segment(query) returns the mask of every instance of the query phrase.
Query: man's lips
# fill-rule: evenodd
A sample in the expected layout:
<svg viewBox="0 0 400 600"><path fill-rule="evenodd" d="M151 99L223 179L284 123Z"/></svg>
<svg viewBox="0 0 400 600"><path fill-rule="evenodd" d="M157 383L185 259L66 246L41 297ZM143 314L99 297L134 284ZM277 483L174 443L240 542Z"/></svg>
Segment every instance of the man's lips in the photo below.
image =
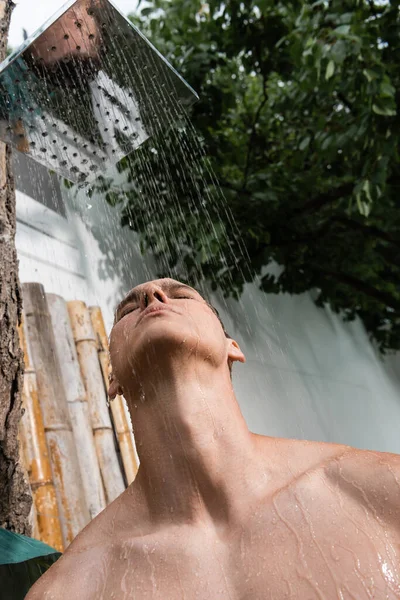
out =
<svg viewBox="0 0 400 600"><path fill-rule="evenodd" d="M153 313L166 311L173 312L177 312L166 306L164 305L157 305L155 306L151 306L145 309L138 319L137 323L135 324L138 325L141 321L142 319L148 315Z"/></svg>

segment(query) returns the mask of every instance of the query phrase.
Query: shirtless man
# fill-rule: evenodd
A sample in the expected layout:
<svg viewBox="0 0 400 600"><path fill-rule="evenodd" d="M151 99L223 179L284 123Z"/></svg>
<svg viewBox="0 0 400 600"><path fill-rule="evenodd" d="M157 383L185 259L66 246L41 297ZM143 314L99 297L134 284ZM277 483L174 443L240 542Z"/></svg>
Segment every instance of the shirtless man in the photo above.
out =
<svg viewBox="0 0 400 600"><path fill-rule="evenodd" d="M168 278L144 283L131 291L118 307L110 341L112 373L109 397L123 392L130 408L141 465L135 481L79 534L59 561L34 585L26 600L149 600L282 600L288 598L303 600L382 600L400 598L400 455L358 450L344 445L275 438L250 433L239 408L231 382L230 367L234 361L246 362L238 343L226 334L216 313L197 291Z"/></svg>

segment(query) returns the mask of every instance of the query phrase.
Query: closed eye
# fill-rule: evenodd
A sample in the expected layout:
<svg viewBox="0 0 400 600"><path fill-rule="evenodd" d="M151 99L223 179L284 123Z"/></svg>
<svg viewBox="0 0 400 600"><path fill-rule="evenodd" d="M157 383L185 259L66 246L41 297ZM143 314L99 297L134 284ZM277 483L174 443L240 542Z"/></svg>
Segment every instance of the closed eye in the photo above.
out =
<svg viewBox="0 0 400 600"><path fill-rule="evenodd" d="M136 310L139 308L138 306L130 305L123 310L120 315L120 319L121 319L131 312Z"/></svg>

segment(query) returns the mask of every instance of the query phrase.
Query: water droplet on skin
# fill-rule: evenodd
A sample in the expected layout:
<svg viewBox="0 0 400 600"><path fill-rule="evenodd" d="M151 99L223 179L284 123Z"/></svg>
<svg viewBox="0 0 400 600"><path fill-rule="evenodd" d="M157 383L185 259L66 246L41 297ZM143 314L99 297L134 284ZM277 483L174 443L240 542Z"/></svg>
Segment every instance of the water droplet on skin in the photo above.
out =
<svg viewBox="0 0 400 600"><path fill-rule="evenodd" d="M334 545L332 545L331 548L331 555L332 557L336 562L340 560L340 558L337 553Z"/></svg>
<svg viewBox="0 0 400 600"><path fill-rule="evenodd" d="M145 394L143 388L141 388L140 393L140 402L143 403L145 402L146 398L145 399Z"/></svg>

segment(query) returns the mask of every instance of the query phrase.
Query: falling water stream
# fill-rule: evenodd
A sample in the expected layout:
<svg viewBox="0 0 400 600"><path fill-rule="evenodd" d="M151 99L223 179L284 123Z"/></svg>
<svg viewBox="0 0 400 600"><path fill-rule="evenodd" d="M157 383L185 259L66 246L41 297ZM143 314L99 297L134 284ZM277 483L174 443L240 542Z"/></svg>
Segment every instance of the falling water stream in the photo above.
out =
<svg viewBox="0 0 400 600"><path fill-rule="evenodd" d="M17 239L22 283L35 282L44 285L44 293L102 308L108 334L112 325L115 306L132 287L149 280L168 277L190 284L220 309L227 331L245 347L249 366L235 365L233 378L250 429L271 436L309 438L344 441L350 437L350 426L346 433L346 411L334 406L330 399L362 395L362 383L353 384L351 371L341 353L343 347L351 348L351 337L345 329L337 348L337 365L330 365L329 341L339 326L330 313L317 317L309 297L301 299L294 309L287 297L265 298L260 291L261 273L254 272L230 208L209 161L204 140L199 138L190 116L198 95L108 0L79 0L69 3L0 68L0 138L12 145L15 151L18 232ZM275 511L270 531L277 531L282 523L288 527L275 538L280 545L289 529L299 544L287 564L297 564L297 577L313 588L314 597L326 598L312 579L310 565L294 522L307 525L312 545L316 538L300 496L293 501L293 513ZM151 540L145 547L146 564L156 594L158 585L155 558L158 550ZM131 598L127 578L130 571L126 566L116 598ZM121 563L135 555L134 543L117 547ZM202 416L212 427L213 415L204 395ZM97 597L105 599L106 582L98 572ZM248 563L246 583L259 577L262 572ZM147 406L142 384L134 411ZM229 598L228 585L222 579L218 582L220 597ZM356 566L357 576L369 594L365 573ZM122 473L124 468L118 448L118 436L114 433L113 441ZM331 547L332 561L339 561L340 550ZM199 593L209 585L207 578L199 579ZM166 415L165 427L172 435L175 429ZM248 369L247 376L236 376L235 368ZM222 555L217 547L213 555L217 564ZM108 403L108 412L115 429L115 418ZM256 510L249 516L259 523ZM318 333L310 331L311 318ZM267 266L272 271L279 269L275 264ZM354 336L363 335L354 326ZM329 574L335 579L335 566Z"/></svg>

